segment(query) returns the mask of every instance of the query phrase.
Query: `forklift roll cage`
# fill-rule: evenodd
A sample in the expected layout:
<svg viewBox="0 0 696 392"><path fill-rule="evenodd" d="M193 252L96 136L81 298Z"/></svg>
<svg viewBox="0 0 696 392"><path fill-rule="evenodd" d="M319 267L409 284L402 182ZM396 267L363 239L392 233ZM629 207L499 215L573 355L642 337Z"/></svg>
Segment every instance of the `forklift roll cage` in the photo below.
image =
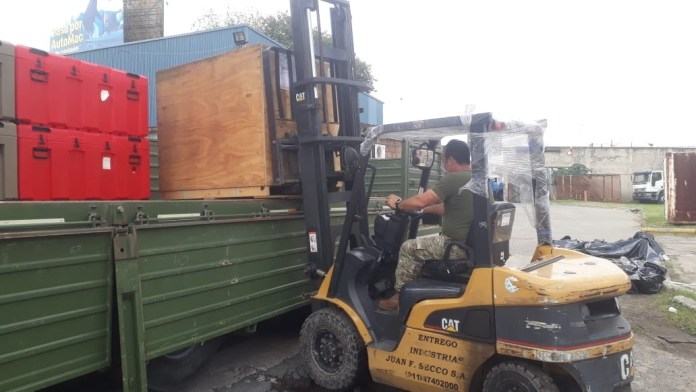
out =
<svg viewBox="0 0 696 392"><path fill-rule="evenodd" d="M392 124L369 128L361 133L356 92L366 89L366 84L355 80L352 28L349 2L340 0L321 0L332 5L331 18L332 46L328 47L314 41L310 14L315 12L318 34L322 34L318 0L291 0L291 10L297 80L293 85L293 102L298 130L298 145L308 253L308 272L312 277L323 276L333 264L332 287L336 287L341 275L343 261L349 247L371 245L368 217L369 185L366 190L365 177L369 165L370 149L377 138L388 134L390 138L416 140L425 143L430 150L434 150L442 137L469 133L472 161L472 181L486 184L487 172L486 144L485 137L470 137L491 132L519 131L528 128L533 130L528 135L535 205L538 243L550 243L551 237L548 210L548 190L544 171L543 144L539 126L534 124L496 122L490 113L485 113ZM487 187L481 187L486 191L473 194L474 220L472 224L471 244L476 250L473 261L477 265L491 266L495 262L490 248L491 240L490 219ZM338 136L323 136L320 112L327 102L319 102L315 91L320 86L334 88L336 92L339 126ZM346 202L346 217L341 229L337 250L330 226L330 204ZM316 59L331 64L332 77L317 75L315 64ZM419 189L426 189L432 168L422 168ZM341 156L341 171L329 171L335 153ZM408 232L409 238L415 238L420 221L414 219ZM332 189L337 181L343 182L344 190Z"/></svg>

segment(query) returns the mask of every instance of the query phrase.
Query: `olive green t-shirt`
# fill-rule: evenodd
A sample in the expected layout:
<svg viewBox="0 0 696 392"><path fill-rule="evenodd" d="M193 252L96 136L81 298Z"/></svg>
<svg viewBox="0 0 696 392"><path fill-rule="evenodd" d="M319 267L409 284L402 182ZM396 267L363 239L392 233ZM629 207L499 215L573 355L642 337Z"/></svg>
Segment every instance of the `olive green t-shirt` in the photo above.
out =
<svg viewBox="0 0 696 392"><path fill-rule="evenodd" d="M467 190L459 190L471 180L471 170L463 170L465 171L447 173L432 189L444 203L444 213L442 225L442 233L454 240L459 241L465 241L467 237L470 225L473 218L473 196L471 191Z"/></svg>

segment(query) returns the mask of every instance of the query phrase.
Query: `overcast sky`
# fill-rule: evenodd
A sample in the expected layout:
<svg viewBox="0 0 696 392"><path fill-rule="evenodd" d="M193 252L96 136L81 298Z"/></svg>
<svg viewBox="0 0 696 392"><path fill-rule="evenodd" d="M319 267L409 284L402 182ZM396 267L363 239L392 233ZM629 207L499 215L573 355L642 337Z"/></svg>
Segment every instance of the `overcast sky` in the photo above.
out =
<svg viewBox="0 0 696 392"><path fill-rule="evenodd" d="M478 111L491 111L499 117L523 119L547 118L549 125L546 135L547 145L588 145L649 146L696 146L696 123L692 120L696 101L696 28L694 6L688 1L626 1L612 0L557 1L430 0L426 2L391 0L351 0L357 55L370 64L377 80L375 97L385 102L384 122L396 122L460 114L467 104L473 104ZM0 39L48 50L51 29L82 9L87 0L33 0L18 2L3 1L0 6ZM289 9L289 0L165 0L165 35L189 32L193 22L207 9L257 10L268 13Z"/></svg>

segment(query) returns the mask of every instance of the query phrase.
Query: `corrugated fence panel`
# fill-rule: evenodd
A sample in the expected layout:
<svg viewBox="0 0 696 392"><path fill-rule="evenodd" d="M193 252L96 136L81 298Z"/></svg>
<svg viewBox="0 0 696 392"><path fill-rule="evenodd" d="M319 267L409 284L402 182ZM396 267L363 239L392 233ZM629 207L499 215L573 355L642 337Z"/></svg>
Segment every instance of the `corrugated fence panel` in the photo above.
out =
<svg viewBox="0 0 696 392"><path fill-rule="evenodd" d="M89 229L91 230L54 232L50 235L43 235L39 232L3 234L0 243L0 391L31 391L101 369L108 367L110 363L111 337L112 263L112 231L108 229Z"/></svg>

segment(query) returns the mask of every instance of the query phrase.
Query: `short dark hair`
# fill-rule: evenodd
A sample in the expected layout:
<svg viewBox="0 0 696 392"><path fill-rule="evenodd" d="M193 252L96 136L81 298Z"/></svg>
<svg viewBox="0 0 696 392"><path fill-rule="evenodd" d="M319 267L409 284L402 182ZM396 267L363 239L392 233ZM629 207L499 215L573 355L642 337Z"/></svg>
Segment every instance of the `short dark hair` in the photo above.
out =
<svg viewBox="0 0 696 392"><path fill-rule="evenodd" d="M444 158L453 157L458 164L470 164L470 151L468 146L466 142L457 139L453 139L448 142L444 148Z"/></svg>

